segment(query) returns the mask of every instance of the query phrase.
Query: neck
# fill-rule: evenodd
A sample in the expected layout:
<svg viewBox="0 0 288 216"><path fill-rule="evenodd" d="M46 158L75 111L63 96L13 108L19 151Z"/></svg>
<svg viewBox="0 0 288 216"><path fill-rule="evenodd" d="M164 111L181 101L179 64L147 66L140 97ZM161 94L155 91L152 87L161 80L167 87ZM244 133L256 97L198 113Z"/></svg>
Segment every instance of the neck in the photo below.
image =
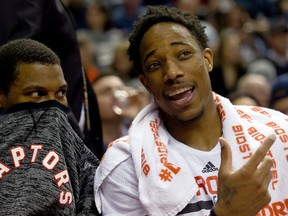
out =
<svg viewBox="0 0 288 216"><path fill-rule="evenodd" d="M213 104L213 108L205 110L202 115L198 118L194 120L187 122L178 122L171 124L167 124L166 126L169 132L174 138L183 143L193 148L204 151L209 151L215 147L217 143L220 136L222 136L222 124L217 110L215 104Z"/></svg>

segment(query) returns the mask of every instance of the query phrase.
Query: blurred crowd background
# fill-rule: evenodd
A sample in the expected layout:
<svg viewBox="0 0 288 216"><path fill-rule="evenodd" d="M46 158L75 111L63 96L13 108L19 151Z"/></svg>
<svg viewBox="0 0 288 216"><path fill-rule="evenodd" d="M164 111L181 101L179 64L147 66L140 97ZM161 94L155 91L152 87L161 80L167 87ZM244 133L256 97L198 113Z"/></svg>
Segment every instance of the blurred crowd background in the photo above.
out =
<svg viewBox="0 0 288 216"><path fill-rule="evenodd" d="M104 140L106 144L114 138L126 133L123 129L125 124L125 119L133 119L132 110L125 114L126 109L122 109L115 105L118 96L114 94L115 89L127 88L137 92L141 98L132 99L138 103L137 109L146 105L151 99L138 80L127 55L128 39L133 23L138 16L144 13L148 5L161 5L174 6L199 17L205 27L209 40L209 45L214 53L214 66L213 71L210 75L213 90L223 96L230 98L233 104L257 105L273 108L288 114L288 0L160 0L62 0L74 19L81 56L82 64L93 86L98 98L100 113L102 119ZM117 124L118 130L110 127ZM119 94L122 99L128 95Z"/></svg>

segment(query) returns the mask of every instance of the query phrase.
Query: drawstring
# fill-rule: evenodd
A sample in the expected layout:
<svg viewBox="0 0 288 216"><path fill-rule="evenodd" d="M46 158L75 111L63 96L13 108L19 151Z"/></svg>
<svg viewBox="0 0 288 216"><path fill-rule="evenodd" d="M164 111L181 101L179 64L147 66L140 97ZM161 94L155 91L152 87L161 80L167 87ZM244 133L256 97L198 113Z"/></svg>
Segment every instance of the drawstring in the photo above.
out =
<svg viewBox="0 0 288 216"><path fill-rule="evenodd" d="M86 118L86 125L88 130L90 131L91 126L90 125L89 105L88 96L87 79L86 78L84 69L82 68L83 83L84 97L84 107Z"/></svg>
<svg viewBox="0 0 288 216"><path fill-rule="evenodd" d="M43 116L44 115L45 115L48 110L45 110L39 117L37 121L36 120L35 116L34 115L32 110L29 110L29 112L32 118L33 122L33 126L27 135L24 139L23 141L26 142L24 141L28 141L27 140L32 133L33 132L37 133L37 126L39 122Z"/></svg>

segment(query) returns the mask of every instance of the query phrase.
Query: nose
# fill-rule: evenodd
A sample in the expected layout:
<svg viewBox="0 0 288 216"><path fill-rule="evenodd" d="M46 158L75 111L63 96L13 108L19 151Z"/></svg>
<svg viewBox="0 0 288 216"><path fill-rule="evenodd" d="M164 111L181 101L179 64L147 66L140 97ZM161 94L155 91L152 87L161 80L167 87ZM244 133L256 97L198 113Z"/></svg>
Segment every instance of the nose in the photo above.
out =
<svg viewBox="0 0 288 216"><path fill-rule="evenodd" d="M173 81L179 77L181 77L183 75L183 71L179 68L177 64L171 60L169 61L167 61L165 68L164 74L165 73L164 77L164 81L166 82L170 82Z"/></svg>
<svg viewBox="0 0 288 216"><path fill-rule="evenodd" d="M46 100L57 100L57 99L53 93L48 93L46 98L48 99Z"/></svg>
<svg viewBox="0 0 288 216"><path fill-rule="evenodd" d="M54 100L58 102L63 104L63 101L61 99L57 98L57 97L54 93L51 93L47 94L47 95L44 100Z"/></svg>
<svg viewBox="0 0 288 216"><path fill-rule="evenodd" d="M64 106L68 106L67 98L65 97L62 98L62 97L59 98L55 93L51 92L52 93L48 93L44 100L45 101L50 100L54 100L64 105Z"/></svg>

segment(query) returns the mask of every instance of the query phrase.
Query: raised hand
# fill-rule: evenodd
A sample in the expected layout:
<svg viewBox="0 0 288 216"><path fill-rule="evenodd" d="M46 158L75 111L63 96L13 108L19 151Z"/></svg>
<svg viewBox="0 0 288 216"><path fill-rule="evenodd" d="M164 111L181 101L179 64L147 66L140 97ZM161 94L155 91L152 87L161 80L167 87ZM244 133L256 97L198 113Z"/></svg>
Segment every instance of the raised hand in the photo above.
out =
<svg viewBox="0 0 288 216"><path fill-rule="evenodd" d="M224 138L220 138L220 142L222 146L221 153L221 164L218 176L218 199L214 209L217 216L227 215L240 216L254 216L266 205L270 202L271 198L268 189L269 184L272 178L271 168L272 166L272 159L266 155L268 151L276 139L275 135L269 135L259 147L246 164L243 165L239 170L233 171L232 168L232 155L230 147L228 143Z"/></svg>

